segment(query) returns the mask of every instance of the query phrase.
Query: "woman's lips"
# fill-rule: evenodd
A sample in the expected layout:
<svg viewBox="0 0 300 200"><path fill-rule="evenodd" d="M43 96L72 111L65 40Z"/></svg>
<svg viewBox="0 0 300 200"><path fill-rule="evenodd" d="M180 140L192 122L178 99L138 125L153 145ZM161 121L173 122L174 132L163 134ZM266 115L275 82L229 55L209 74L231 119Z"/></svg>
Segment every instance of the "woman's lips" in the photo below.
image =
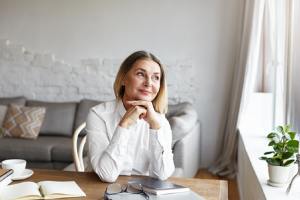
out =
<svg viewBox="0 0 300 200"><path fill-rule="evenodd" d="M146 95L151 94L151 92L146 90L139 90L140 92Z"/></svg>

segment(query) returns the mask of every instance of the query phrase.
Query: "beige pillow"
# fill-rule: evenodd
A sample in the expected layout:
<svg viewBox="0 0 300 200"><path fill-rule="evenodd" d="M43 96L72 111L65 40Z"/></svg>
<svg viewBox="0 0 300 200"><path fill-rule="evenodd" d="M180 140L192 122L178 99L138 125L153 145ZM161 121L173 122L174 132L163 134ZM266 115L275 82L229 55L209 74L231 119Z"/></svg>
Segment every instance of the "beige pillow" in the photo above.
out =
<svg viewBox="0 0 300 200"><path fill-rule="evenodd" d="M172 148L177 141L181 139L191 131L195 125L198 119L198 116L196 111L193 107L191 103L185 102L174 105L170 105L169 104L167 117L171 127L172 131Z"/></svg>
<svg viewBox="0 0 300 200"><path fill-rule="evenodd" d="M4 138L5 137L13 137L17 138L34 139L34 140L38 137L39 131L43 121L45 115L46 109L46 107L27 107L21 106L14 104L10 104L10 106L8 107L5 119L2 125L1 132Z"/></svg>
<svg viewBox="0 0 300 200"><path fill-rule="evenodd" d="M3 122L5 118L8 106L0 105L0 127L2 127Z"/></svg>

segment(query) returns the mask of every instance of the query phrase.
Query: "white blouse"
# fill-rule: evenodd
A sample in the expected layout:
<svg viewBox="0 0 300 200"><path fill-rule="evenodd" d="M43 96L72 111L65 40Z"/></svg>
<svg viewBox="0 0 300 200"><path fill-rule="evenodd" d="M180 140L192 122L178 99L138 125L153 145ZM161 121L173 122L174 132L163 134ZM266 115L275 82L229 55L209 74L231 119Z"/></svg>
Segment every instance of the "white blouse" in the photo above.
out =
<svg viewBox="0 0 300 200"><path fill-rule="evenodd" d="M117 105L117 100L113 100L105 103L100 104L92 108L87 116L86 123L88 154L88 162L85 171L92 171L96 172L102 181L109 182L113 182L117 179L119 175L145 175L164 180L171 176L175 168L173 159L173 155L171 147L172 137L172 132L169 123L165 117L165 115L157 113L161 126L162 127L158 130L149 129L149 125L146 121L137 119L137 121L130 126L128 130L118 125L126 112L126 111L121 100Z"/></svg>

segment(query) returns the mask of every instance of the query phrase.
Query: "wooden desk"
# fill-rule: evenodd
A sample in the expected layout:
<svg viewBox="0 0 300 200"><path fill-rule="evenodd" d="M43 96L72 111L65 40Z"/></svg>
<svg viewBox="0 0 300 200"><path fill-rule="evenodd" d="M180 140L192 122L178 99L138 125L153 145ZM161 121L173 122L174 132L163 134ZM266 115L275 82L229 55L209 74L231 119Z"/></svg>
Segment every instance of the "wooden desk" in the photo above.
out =
<svg viewBox="0 0 300 200"><path fill-rule="evenodd" d="M23 180L17 181L13 181L12 185L13 184L28 181L36 182L48 180L53 181L75 181L79 186L86 194L86 198L76 198L77 199L91 200L90 199L104 200L104 194L106 187L111 183L106 183L102 182L96 174L92 172L73 172L57 170L53 170L31 169L35 172L30 178ZM180 178L170 177L167 181L190 188L190 189L204 198L208 200L228 200L228 185L227 181L219 180L194 179L188 178ZM116 182L121 184L124 189L127 185L127 182L133 181L127 176L119 176ZM140 178L144 176L131 176L133 177ZM68 198L71 200L76 200L73 198Z"/></svg>

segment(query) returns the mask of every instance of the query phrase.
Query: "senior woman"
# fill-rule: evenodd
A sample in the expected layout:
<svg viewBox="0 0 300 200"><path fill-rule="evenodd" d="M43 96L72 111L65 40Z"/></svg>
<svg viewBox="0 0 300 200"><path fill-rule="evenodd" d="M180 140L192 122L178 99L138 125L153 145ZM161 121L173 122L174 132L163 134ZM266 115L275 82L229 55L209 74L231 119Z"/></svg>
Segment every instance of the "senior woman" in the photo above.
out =
<svg viewBox="0 0 300 200"><path fill-rule="evenodd" d="M164 180L171 176L174 171L174 167L173 154L171 148L172 133L170 125L164 115L167 111L167 90L165 73L161 61L152 54L145 51L138 51L126 58L120 67L114 83L115 100L103 103L91 108L86 120L87 142L89 151L88 156L88 163L85 171L95 171L103 182L113 182L117 179L119 175L148 175L154 178Z"/></svg>

